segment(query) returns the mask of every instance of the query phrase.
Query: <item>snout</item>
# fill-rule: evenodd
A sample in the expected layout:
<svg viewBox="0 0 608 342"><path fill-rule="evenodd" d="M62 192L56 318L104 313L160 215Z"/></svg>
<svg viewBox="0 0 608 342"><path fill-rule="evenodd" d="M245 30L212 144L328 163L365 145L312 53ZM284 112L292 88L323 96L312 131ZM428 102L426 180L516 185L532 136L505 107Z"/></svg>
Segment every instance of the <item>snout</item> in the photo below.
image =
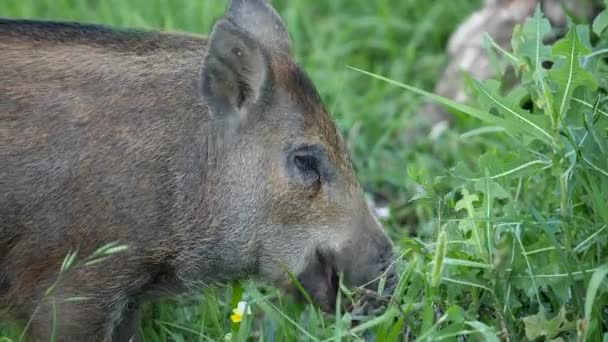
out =
<svg viewBox="0 0 608 342"><path fill-rule="evenodd" d="M298 276L300 282L311 298L322 309L329 312L335 310L336 299L339 292L339 277L342 276L344 285L350 288L363 288L375 292L379 291L379 285L382 278L386 280L382 295L389 296L393 293L398 281L394 266L393 246L389 238L383 233L380 228L354 234L348 239L336 245L329 244L318 248L313 261L309 263L307 269Z"/></svg>
<svg viewBox="0 0 608 342"><path fill-rule="evenodd" d="M379 282L382 277L386 277L385 289L391 291L396 283L396 275L393 264L394 259L392 242L383 234L378 235L351 241L347 241L343 247L336 252L334 264L337 272L342 273L345 285L352 287L362 287L374 291L378 290Z"/></svg>

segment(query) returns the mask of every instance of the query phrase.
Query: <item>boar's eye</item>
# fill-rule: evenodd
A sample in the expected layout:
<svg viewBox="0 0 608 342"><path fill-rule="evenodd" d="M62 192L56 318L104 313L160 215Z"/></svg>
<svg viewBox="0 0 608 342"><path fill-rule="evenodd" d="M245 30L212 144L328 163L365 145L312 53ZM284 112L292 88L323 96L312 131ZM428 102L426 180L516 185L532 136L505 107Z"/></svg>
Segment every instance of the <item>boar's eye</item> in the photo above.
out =
<svg viewBox="0 0 608 342"><path fill-rule="evenodd" d="M307 145L294 149L289 149L287 161L289 174L291 181L298 185L310 189L319 190L322 184L330 184L334 178L335 173L328 158L325 148L319 145Z"/></svg>
<svg viewBox="0 0 608 342"><path fill-rule="evenodd" d="M314 172L318 174L318 160L315 156L311 155L297 155L295 156L294 157L294 162L296 166L300 171L305 173Z"/></svg>
<svg viewBox="0 0 608 342"><path fill-rule="evenodd" d="M292 158L293 168L295 172L297 178L301 180L304 184L308 186L319 182L321 178L321 175L319 167L320 165L318 157L310 151L301 151L294 154Z"/></svg>

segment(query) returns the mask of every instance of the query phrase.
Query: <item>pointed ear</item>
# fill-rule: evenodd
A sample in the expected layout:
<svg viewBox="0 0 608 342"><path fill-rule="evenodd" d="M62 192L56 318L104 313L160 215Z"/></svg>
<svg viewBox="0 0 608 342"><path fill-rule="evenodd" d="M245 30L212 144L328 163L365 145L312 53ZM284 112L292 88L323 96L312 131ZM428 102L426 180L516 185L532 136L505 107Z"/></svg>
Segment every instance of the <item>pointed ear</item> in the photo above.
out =
<svg viewBox="0 0 608 342"><path fill-rule="evenodd" d="M232 0L229 9L224 17L234 24L250 34L258 40L263 46L271 51L278 51L288 55L291 54L291 40L286 27L282 19L266 0Z"/></svg>
<svg viewBox="0 0 608 342"><path fill-rule="evenodd" d="M269 68L268 60L258 43L248 34L231 23L225 20L220 20L214 27L209 39L206 56L203 63L202 78L202 95L213 116L237 115L246 111L247 107L259 101L263 93L268 78Z"/></svg>

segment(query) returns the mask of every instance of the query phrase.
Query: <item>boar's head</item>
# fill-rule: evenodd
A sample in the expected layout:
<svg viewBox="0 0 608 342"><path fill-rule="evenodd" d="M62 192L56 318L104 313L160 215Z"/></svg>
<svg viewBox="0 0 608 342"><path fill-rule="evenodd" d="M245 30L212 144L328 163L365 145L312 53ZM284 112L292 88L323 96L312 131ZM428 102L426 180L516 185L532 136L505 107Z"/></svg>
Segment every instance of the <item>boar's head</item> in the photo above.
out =
<svg viewBox="0 0 608 342"><path fill-rule="evenodd" d="M228 277L255 276L276 284L284 284L290 280L286 269L296 275L316 303L326 310L332 310L337 293L338 274L342 272L346 284L352 286L375 285L381 275L386 274L394 281L394 273L390 268L392 256L392 245L368 205L356 177L341 134L332 121L312 83L291 56L291 42L284 23L272 7L263 0L233 0L224 18L216 23L208 41L202 69L201 86L202 100L215 124L216 141L211 149L216 156L205 171L208 190L209 229L215 230L214 241L204 245L208 252L200 254L226 256L216 263ZM208 254L210 247L218 252Z"/></svg>

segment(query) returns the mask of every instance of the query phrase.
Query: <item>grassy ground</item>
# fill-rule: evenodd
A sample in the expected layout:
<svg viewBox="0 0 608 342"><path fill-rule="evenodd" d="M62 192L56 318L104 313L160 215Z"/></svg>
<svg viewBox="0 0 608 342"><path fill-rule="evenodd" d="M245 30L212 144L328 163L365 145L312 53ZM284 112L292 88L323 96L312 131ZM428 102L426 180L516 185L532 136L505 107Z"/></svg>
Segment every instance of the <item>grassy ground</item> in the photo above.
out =
<svg viewBox="0 0 608 342"><path fill-rule="evenodd" d="M337 0L327 1L283 0L274 2L292 32L297 59L308 71L346 136L362 183L368 191L389 199L392 215L385 220L386 227L403 253L402 282L393 305L381 316L352 329L349 314L323 315L312 307L295 304L291 299L258 284L245 284L243 296L252 306L254 313L238 326L228 319L240 288L210 289L196 298L183 298L147 305L141 325L146 341L218 341L230 333L236 337L268 341L319 340L360 340L367 328L379 341L412 338L420 340L454 340L458 334L480 340L493 340L499 333L514 340L558 337L572 341L586 334L590 340L602 340L601 331L608 329L608 303L602 265L607 262L608 225L608 177L606 161L607 114L594 106L597 94L588 83L577 84L537 69L526 48L506 59L521 69L528 88L518 88L521 102L530 102L534 112L529 119L512 97L500 98L494 84L473 86L480 95L474 108L461 108L457 127L434 139L423 135L413 140L403 132L416 130L421 120L416 114L424 98L391 83L348 69L348 65L423 89L431 89L446 61L444 47L450 31L480 3L473 0L433 1L411 0ZM87 0L24 0L0 2L0 16L65 19L130 26L208 33L214 19L221 15L224 2L185 0ZM0 324L0 336L6 335L8 340L18 340L20 333ZM556 62L556 67L566 67L557 51L554 55L542 48L546 58ZM591 60L595 78L603 85L605 70ZM560 104L573 102L569 110L576 116L571 118ZM500 133L484 133L477 128L490 126ZM529 33L521 39L534 48L534 42ZM543 130L527 129L527 121ZM483 125L470 116L486 119ZM575 93L563 88L572 84ZM496 117L483 116L490 111Z"/></svg>

